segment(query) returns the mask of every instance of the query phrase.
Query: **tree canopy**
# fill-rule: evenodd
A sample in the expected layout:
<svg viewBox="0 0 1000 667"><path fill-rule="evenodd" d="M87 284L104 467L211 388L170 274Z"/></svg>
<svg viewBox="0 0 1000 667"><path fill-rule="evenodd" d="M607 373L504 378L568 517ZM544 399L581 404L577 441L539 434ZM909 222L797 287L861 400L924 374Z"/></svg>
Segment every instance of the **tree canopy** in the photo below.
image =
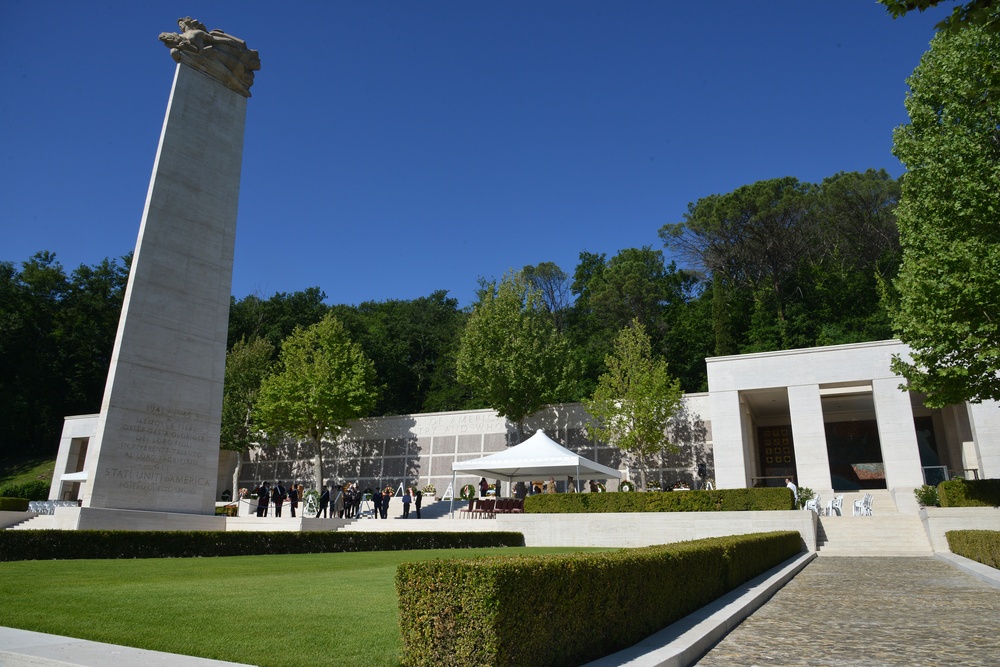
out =
<svg viewBox="0 0 1000 667"><path fill-rule="evenodd" d="M457 358L457 376L459 381L469 386L476 398L517 424L519 439L523 434L523 420L547 404L575 399L576 367L566 340L557 330L543 303L541 293L531 286L520 273L509 273L499 282L485 282L463 332Z"/></svg>
<svg viewBox="0 0 1000 667"><path fill-rule="evenodd" d="M926 403L934 408L964 400L1000 399L1000 186L1000 100L987 92L1000 89L1000 68L996 67L1000 44L1000 32L971 27L956 33L941 33L932 40L931 47L908 81L911 90L905 102L911 122L895 130L893 151L906 166L898 215L903 260L895 285L899 297L891 312L899 338L912 348L912 364L897 358L894 368L906 377L912 390L927 393Z"/></svg>
<svg viewBox="0 0 1000 667"><path fill-rule="evenodd" d="M285 434L312 442L316 457L316 484L318 488L325 483L321 444L324 438L334 440L350 421L369 414L379 395L374 366L357 343L351 340L341 322L329 314L317 323L306 328L297 328L284 340L279 355L277 371L264 379L257 401L256 420L261 429L272 434Z"/></svg>

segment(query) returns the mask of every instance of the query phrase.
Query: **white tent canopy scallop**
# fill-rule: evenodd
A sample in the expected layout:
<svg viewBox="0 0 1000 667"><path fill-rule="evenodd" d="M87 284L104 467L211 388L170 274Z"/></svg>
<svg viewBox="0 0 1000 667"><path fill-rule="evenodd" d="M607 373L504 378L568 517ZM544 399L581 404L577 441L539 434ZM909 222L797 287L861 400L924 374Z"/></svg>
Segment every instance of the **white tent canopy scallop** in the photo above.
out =
<svg viewBox="0 0 1000 667"><path fill-rule="evenodd" d="M574 477L578 485L581 478L620 479L622 474L617 470L597 463L569 450L547 436L540 428L535 434L518 445L489 456L452 463L453 476L452 489L458 473L494 479L505 479L509 482L537 480L548 477Z"/></svg>

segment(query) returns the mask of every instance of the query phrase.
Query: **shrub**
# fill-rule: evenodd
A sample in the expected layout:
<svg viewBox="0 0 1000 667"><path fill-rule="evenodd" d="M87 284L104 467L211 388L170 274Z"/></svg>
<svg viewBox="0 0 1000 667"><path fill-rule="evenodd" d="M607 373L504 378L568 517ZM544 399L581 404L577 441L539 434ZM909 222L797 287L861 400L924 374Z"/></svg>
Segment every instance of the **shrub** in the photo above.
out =
<svg viewBox="0 0 1000 667"><path fill-rule="evenodd" d="M597 493L539 494L526 498L524 512L529 513L584 513L745 511L792 510L792 495L789 488L774 488L736 489L638 493L626 492Z"/></svg>
<svg viewBox="0 0 1000 667"><path fill-rule="evenodd" d="M925 484L914 490L915 498L920 506L925 507L933 507L939 505L939 499L937 487Z"/></svg>
<svg viewBox="0 0 1000 667"><path fill-rule="evenodd" d="M31 501L38 501L47 500L50 492L50 483L36 480L18 484L11 484L0 486L0 496L5 497L25 498Z"/></svg>
<svg viewBox="0 0 1000 667"><path fill-rule="evenodd" d="M938 484L938 493L941 507L981 507L1000 506L1000 479L973 480L955 479Z"/></svg>
<svg viewBox="0 0 1000 667"><path fill-rule="evenodd" d="M976 561L993 568L1000 569L1000 531L978 530L958 530L946 532L946 536L951 552Z"/></svg>
<svg viewBox="0 0 1000 667"><path fill-rule="evenodd" d="M116 531L9 530L0 532L0 561L36 560L195 557L348 552L512 546L524 546L523 534L514 532L402 532L394 533L313 531L300 533L286 532L157 531Z"/></svg>
<svg viewBox="0 0 1000 667"><path fill-rule="evenodd" d="M8 497L0 497L0 511L24 512L28 511L30 500L26 498Z"/></svg>
<svg viewBox="0 0 1000 667"><path fill-rule="evenodd" d="M406 664L410 667L449 665L577 665L632 645L801 551L801 538L796 531L709 539L670 545L598 553L540 557L494 557L399 564L396 581Z"/></svg>

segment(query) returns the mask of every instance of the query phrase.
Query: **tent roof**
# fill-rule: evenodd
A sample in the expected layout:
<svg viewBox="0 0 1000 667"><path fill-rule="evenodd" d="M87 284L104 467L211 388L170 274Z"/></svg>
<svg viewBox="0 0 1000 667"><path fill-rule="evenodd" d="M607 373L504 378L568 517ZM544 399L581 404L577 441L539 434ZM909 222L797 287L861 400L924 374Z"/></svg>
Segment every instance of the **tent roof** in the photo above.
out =
<svg viewBox="0 0 1000 667"><path fill-rule="evenodd" d="M620 478L621 474L618 470L599 464L571 451L554 441L540 429L535 434L520 444L489 456L460 462L452 463L453 472L491 478L502 478L510 480L535 480L546 477L559 477L572 476L580 478Z"/></svg>

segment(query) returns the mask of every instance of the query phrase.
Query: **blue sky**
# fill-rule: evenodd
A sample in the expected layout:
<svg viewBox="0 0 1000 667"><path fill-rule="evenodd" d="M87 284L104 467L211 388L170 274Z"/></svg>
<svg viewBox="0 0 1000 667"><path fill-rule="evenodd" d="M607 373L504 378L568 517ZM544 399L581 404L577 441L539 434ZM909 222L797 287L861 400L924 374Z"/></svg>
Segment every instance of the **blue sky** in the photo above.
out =
<svg viewBox="0 0 1000 667"><path fill-rule="evenodd" d="M128 253L135 243L175 65L157 36L186 14L244 39L263 61L249 100L233 286L236 297L320 286L331 304L416 298L444 288L463 305L472 303L478 277L499 277L508 269L552 260L571 275L583 250L614 255L624 247L662 246L656 233L663 223L681 221L689 202L763 179L790 176L815 183L837 172L881 167L898 176L903 169L891 153L891 129L905 122L905 82L933 37L933 26L951 7L894 21L875 0L789 0L693 2L653 1L362 2L100 1L3 0L0 10L4 31L0 55L0 259L20 263L39 250L52 250L67 270Z"/></svg>

